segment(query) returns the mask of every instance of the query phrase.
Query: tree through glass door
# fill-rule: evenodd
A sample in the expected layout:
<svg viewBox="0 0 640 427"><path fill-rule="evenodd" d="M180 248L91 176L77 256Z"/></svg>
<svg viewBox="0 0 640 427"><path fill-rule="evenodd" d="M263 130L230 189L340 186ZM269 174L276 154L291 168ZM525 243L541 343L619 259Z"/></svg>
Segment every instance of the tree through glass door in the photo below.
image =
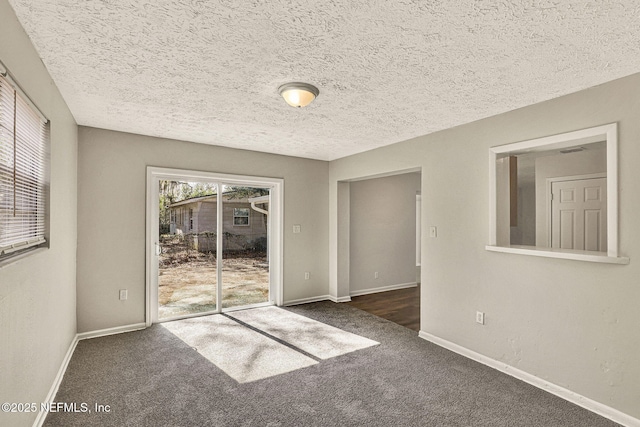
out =
<svg viewBox="0 0 640 427"><path fill-rule="evenodd" d="M220 311L224 309L269 302L268 220L269 204L269 188L233 186L202 182L160 181L159 191L159 231L161 252L158 258L158 320L163 320ZM218 188L222 188L222 200L218 201ZM222 304L219 308L217 302L220 297ZM223 269L218 272L221 259ZM222 213L218 212L218 206L222 206Z"/></svg>

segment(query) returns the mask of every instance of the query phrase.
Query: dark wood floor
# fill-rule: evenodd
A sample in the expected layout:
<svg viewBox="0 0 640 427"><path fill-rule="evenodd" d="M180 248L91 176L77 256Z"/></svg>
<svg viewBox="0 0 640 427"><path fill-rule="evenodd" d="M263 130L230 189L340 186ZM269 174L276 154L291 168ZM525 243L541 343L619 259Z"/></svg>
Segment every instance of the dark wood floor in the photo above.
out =
<svg viewBox="0 0 640 427"><path fill-rule="evenodd" d="M420 325L420 285L410 288L352 297L348 304L370 313L394 322L406 327L415 331L419 331Z"/></svg>

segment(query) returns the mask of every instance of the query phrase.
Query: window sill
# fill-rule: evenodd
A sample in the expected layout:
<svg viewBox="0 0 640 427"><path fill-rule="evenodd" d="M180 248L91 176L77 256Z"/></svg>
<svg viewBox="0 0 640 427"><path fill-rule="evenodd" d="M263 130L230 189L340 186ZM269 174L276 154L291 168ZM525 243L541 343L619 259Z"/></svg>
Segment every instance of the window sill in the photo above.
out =
<svg viewBox="0 0 640 427"><path fill-rule="evenodd" d="M581 251L571 251L549 248L540 248L532 246L509 246L507 247L486 245L485 249L489 251L507 253L535 256L553 258L566 259L599 263L620 264L629 264L630 261L628 257L612 257L603 252Z"/></svg>
<svg viewBox="0 0 640 427"><path fill-rule="evenodd" d="M30 248L22 252L17 253L13 255L0 259L0 269L4 268L17 262L23 259L39 253L47 251L49 249L48 246L40 246L36 247Z"/></svg>

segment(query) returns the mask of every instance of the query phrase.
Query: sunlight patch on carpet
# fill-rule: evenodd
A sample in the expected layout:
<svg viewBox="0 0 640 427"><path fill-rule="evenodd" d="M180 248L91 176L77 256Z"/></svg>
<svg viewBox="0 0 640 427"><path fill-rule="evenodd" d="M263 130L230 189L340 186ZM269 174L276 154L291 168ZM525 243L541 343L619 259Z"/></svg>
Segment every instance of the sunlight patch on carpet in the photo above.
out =
<svg viewBox="0 0 640 427"><path fill-rule="evenodd" d="M203 356L239 383L245 383L270 377L314 365L318 363L311 358L259 333L248 328L222 315L212 315L164 323L160 325L175 335L188 345L194 348Z"/></svg>
<svg viewBox="0 0 640 427"><path fill-rule="evenodd" d="M232 312L227 315L279 339L320 359L327 359L380 344L378 342L359 336L294 313L274 306Z"/></svg>

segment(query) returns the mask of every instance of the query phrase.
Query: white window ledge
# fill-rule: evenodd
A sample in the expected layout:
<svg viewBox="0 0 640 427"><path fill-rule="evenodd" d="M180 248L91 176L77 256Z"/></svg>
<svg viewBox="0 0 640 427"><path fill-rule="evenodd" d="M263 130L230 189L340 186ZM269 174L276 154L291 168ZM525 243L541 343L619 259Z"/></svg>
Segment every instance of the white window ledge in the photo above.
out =
<svg viewBox="0 0 640 427"><path fill-rule="evenodd" d="M42 246L40 247L36 247L30 248L24 251L8 257L4 258L0 260L0 269L1 269L26 258L34 255L39 253L47 251L49 248L46 246Z"/></svg>
<svg viewBox="0 0 640 427"><path fill-rule="evenodd" d="M484 248L489 251L527 255L552 258L567 259L582 261L601 263L620 264L629 264L630 261L628 257L612 257L603 252L581 251L577 250L573 251L569 251L565 249L541 248L530 246L520 246L514 245L505 247L501 246L492 246L488 245Z"/></svg>

